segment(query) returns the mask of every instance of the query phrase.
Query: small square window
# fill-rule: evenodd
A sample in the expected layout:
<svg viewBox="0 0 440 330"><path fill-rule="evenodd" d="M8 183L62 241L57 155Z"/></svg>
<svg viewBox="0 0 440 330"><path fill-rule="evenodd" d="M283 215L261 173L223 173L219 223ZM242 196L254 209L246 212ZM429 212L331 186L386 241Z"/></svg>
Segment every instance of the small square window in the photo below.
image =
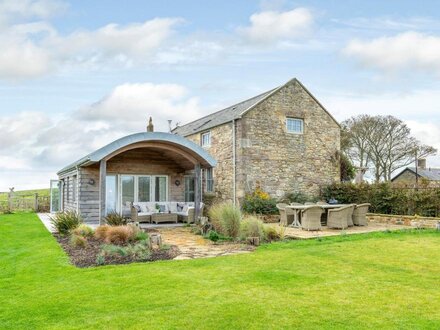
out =
<svg viewBox="0 0 440 330"><path fill-rule="evenodd" d="M201 146L204 147L210 147L211 145L211 136L210 132L206 132L201 135Z"/></svg>
<svg viewBox="0 0 440 330"><path fill-rule="evenodd" d="M286 120L286 124L287 132L289 133L302 134L303 132L303 121L302 119L292 118L287 118Z"/></svg>

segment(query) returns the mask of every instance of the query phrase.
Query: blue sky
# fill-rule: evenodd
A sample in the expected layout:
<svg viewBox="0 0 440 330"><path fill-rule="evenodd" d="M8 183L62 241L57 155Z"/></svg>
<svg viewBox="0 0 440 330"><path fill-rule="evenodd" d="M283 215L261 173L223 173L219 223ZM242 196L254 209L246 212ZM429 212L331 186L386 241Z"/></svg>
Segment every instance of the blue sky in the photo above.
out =
<svg viewBox="0 0 440 330"><path fill-rule="evenodd" d="M45 187L60 167L123 135L144 130L146 120L151 114L158 129L167 130L167 119L183 123L279 85L294 77L299 78L339 121L361 113L394 115L406 121L417 138L440 149L440 4L436 1L423 1L423 5L413 1L188 1L129 1L0 0L0 132L0 192L14 186L18 189ZM440 166L440 158L436 155L428 160L429 166Z"/></svg>

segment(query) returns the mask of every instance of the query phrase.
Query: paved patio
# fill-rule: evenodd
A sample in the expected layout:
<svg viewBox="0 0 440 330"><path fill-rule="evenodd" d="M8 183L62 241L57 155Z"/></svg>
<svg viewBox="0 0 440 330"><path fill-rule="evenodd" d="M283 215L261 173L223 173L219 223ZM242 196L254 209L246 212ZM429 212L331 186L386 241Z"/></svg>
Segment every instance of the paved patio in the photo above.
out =
<svg viewBox="0 0 440 330"><path fill-rule="evenodd" d="M308 239L320 237L337 236L343 234L351 235L354 234L360 234L374 232L378 232L390 230L396 230L409 229L412 227L401 225L397 225L378 223L374 223L370 222L367 226L358 226L350 227L344 230L336 229L331 229L325 226L319 231L307 231L300 228L285 227L285 237L292 239ZM275 227L279 230L280 225L278 224L268 224Z"/></svg>
<svg viewBox="0 0 440 330"><path fill-rule="evenodd" d="M174 259L177 260L203 258L222 256L237 254L248 253L254 250L254 247L248 245L233 243L222 243L216 244L209 240L203 238L202 236L193 234L190 227L178 227L174 228L158 228L154 229L161 234L163 243L177 246L182 253Z"/></svg>

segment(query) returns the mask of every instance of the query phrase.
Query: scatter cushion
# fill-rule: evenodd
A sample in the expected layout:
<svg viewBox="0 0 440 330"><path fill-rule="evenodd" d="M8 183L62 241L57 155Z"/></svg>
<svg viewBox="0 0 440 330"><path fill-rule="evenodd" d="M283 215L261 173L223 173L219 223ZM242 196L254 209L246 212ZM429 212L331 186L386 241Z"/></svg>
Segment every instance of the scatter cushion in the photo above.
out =
<svg viewBox="0 0 440 330"><path fill-rule="evenodd" d="M184 206L185 208L185 203L177 203L177 212L183 212Z"/></svg>
<svg viewBox="0 0 440 330"><path fill-rule="evenodd" d="M139 214L141 211L141 207L138 205L133 205L133 206L137 211Z"/></svg>
<svg viewBox="0 0 440 330"><path fill-rule="evenodd" d="M187 204L185 204L182 210L182 212L187 213L188 211L189 205Z"/></svg>
<svg viewBox="0 0 440 330"><path fill-rule="evenodd" d="M170 202L168 205L169 211L172 213L177 213L177 203L175 202Z"/></svg>
<svg viewBox="0 0 440 330"><path fill-rule="evenodd" d="M160 211L161 213L165 213L168 212L167 205L165 204L159 204Z"/></svg>

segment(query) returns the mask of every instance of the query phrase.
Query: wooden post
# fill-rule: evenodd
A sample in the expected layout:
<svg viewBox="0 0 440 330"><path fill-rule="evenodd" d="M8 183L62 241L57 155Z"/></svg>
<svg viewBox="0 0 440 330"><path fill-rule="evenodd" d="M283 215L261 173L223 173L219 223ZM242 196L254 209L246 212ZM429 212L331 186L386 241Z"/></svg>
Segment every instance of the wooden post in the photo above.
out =
<svg viewBox="0 0 440 330"><path fill-rule="evenodd" d="M99 222L101 226L104 222L104 218L106 215L106 160L101 160L100 163L99 184Z"/></svg>
<svg viewBox="0 0 440 330"><path fill-rule="evenodd" d="M38 203L38 193L35 193L34 205L34 209L37 214L39 206Z"/></svg>
<svg viewBox="0 0 440 330"><path fill-rule="evenodd" d="M196 164L195 169L195 205L194 219L195 223L198 223L199 218L200 214L201 192L201 168L200 164Z"/></svg>

